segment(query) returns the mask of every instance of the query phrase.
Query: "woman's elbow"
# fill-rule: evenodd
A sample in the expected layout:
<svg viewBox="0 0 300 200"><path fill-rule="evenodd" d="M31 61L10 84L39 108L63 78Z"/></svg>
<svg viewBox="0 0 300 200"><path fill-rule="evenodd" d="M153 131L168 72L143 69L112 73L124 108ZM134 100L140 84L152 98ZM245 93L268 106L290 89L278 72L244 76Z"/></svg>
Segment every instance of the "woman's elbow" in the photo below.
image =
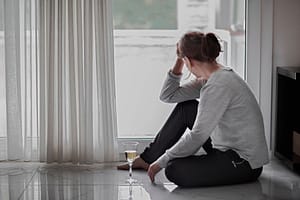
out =
<svg viewBox="0 0 300 200"><path fill-rule="evenodd" d="M169 96L161 94L159 98L162 102L167 103L176 103L176 102L173 97L172 99L172 96Z"/></svg>

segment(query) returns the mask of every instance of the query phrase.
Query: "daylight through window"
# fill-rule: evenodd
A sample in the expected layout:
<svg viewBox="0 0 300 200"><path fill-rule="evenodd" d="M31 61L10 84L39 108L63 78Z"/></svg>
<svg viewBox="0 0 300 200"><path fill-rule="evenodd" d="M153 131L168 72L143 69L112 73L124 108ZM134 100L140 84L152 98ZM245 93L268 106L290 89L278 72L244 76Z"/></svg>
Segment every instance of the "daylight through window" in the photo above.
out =
<svg viewBox="0 0 300 200"><path fill-rule="evenodd" d="M205 32L214 32L219 36L222 42L223 53L219 56L218 61L224 65L231 66L244 78L245 64L245 0L166 0L162 1L158 0L113 0L115 69L117 104L118 130L119 137L153 137L158 131L168 116L174 105L171 105L160 102L159 97L160 90L167 72L172 66L176 57L175 52L176 43L183 33L190 30L197 30Z"/></svg>

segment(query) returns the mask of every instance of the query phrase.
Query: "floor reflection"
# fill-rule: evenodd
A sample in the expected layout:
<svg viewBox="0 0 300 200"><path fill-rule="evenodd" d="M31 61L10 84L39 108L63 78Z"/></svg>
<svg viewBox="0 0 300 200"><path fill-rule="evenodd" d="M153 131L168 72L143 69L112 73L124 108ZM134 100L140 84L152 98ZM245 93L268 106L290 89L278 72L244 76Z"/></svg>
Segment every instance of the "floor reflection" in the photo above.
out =
<svg viewBox="0 0 300 200"><path fill-rule="evenodd" d="M135 185L127 185L121 186L122 185L118 186L118 200L149 200L151 199L149 194L145 189L143 186Z"/></svg>
<svg viewBox="0 0 300 200"><path fill-rule="evenodd" d="M202 200L203 199L225 199L223 198L235 200L240 199L254 200L265 199L265 197L262 192L262 188L260 183L258 180L257 182L246 184L235 185L225 186L209 187L199 188L187 189L178 187L171 192L175 196L182 196L182 197L190 194L191 193L195 196L200 196Z"/></svg>
<svg viewBox="0 0 300 200"><path fill-rule="evenodd" d="M50 165L38 169L37 173L29 185L20 199L25 200L35 200L39 199L46 200L63 200L67 199L90 200L94 199L123 200L127 199L134 200L150 200L150 196L143 186L143 183L140 181L136 184L130 185L126 183L128 172L115 170L115 167L102 165L80 165L76 166L72 165ZM134 173L135 175L139 173ZM140 180L142 179L137 177ZM139 175L145 174L143 173Z"/></svg>
<svg viewBox="0 0 300 200"><path fill-rule="evenodd" d="M35 200L39 199L46 200L63 200L67 199L92 200L96 199L111 200L151 200L149 193L145 190L143 186L137 185L132 186L126 185L118 185L120 186L112 185L36 185L28 187L23 195L22 200Z"/></svg>
<svg viewBox="0 0 300 200"><path fill-rule="evenodd" d="M83 165L78 166L70 165L41 165L19 164L7 165L0 162L0 200L67 200L71 199L80 200L149 200L165 200L170 199L175 200L179 200L183 199L188 200L195 199L204 200L218 200L222 199L229 200L237 200L241 199L254 200L299 200L300 194L300 177L276 162L265 167L264 171L258 181L252 183L236 185L213 187L191 188L181 188L167 181L162 170L156 177L156 184L151 183L145 171L134 171L134 178L138 180L138 183L131 185L127 184L128 172L115 170L115 165Z"/></svg>
<svg viewBox="0 0 300 200"><path fill-rule="evenodd" d="M0 174L0 199L3 200L18 199L21 194L25 191L26 187L30 182L34 176L36 172L36 167L29 167L23 166L19 164L11 165L9 165L5 163L1 163Z"/></svg>

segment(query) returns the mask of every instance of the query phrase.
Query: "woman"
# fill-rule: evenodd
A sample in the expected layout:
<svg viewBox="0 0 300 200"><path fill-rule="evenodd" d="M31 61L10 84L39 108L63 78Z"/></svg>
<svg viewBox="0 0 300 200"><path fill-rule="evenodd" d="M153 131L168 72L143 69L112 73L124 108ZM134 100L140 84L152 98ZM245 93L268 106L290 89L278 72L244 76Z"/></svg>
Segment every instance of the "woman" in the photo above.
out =
<svg viewBox="0 0 300 200"><path fill-rule="evenodd" d="M256 180L261 174L263 166L269 161L262 116L259 106L253 94L244 80L239 77L231 68L220 65L216 60L221 50L220 43L213 33L204 34L200 32L189 32L182 37L177 45L177 59L173 68L169 71L160 96L162 101L170 103L178 103L170 116L154 140L135 161L133 167L148 170L148 175L153 183L155 176L163 167L168 179L178 185L184 187L208 186L243 183ZM180 81L184 64L197 79L187 84L180 86ZM206 155L193 155L202 147L206 151ZM183 135L187 127L191 129L189 133ZM128 168L124 164L119 169Z"/></svg>

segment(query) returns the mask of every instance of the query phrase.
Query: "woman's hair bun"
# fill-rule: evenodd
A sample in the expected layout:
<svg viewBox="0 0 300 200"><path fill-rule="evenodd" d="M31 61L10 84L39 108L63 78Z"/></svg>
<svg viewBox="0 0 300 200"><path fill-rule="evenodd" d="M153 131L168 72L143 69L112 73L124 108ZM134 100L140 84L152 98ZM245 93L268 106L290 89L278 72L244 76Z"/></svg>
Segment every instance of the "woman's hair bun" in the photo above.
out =
<svg viewBox="0 0 300 200"><path fill-rule="evenodd" d="M214 33L208 33L205 35L207 39L216 43L220 42L218 40L218 39Z"/></svg>
<svg viewBox="0 0 300 200"><path fill-rule="evenodd" d="M205 45L202 47L206 50L203 51L205 52L207 57L213 60L217 58L218 57L220 52L221 52L221 47L218 39L214 33L207 33L205 36L206 42L202 45Z"/></svg>

